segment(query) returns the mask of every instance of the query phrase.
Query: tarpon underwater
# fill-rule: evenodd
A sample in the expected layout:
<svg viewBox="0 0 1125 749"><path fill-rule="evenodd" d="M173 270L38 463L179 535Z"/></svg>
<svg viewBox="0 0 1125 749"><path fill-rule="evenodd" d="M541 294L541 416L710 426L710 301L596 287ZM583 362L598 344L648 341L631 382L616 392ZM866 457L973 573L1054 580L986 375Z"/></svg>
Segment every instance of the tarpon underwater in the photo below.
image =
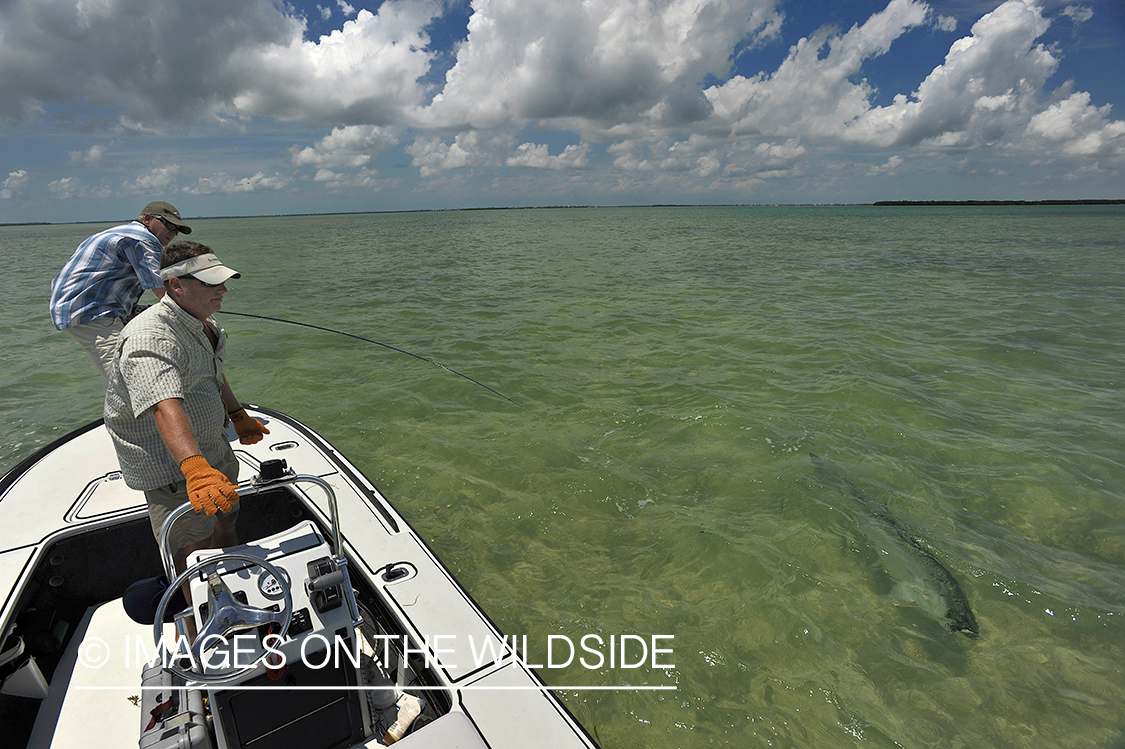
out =
<svg viewBox="0 0 1125 749"><path fill-rule="evenodd" d="M945 623L951 631L974 637L979 634L978 626L963 590L948 569L920 544L916 536L900 523L885 504L869 497L820 457L809 453L817 468L843 483L850 493L877 523L861 524L860 530L882 551L886 570L897 580L896 596L918 606Z"/></svg>

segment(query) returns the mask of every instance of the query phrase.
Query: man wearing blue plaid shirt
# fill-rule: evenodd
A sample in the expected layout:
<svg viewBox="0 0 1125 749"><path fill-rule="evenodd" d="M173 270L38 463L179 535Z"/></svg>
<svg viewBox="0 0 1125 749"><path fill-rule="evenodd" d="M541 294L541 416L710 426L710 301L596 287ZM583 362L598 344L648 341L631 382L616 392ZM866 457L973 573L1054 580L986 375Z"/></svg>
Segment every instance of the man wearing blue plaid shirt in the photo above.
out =
<svg viewBox="0 0 1125 749"><path fill-rule="evenodd" d="M191 228L183 222L178 210L168 203L157 201L148 204L138 218L131 222L105 230L84 240L51 284L50 311L55 327L66 332L78 341L89 354L104 378L112 361L117 338L124 325L135 313L138 301L146 289L152 289L159 299L165 292L159 274L162 250L179 234L191 234Z"/></svg>

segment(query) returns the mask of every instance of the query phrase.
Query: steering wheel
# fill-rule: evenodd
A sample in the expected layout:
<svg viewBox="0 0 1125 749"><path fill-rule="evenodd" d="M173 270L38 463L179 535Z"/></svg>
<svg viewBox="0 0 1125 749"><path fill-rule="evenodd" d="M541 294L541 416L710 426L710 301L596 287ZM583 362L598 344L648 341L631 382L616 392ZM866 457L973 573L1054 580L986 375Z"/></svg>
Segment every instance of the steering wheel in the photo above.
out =
<svg viewBox="0 0 1125 749"><path fill-rule="evenodd" d="M273 564L244 553L226 552L201 560L187 569L168 586L157 607L154 623L154 642L157 648L161 648L163 637L163 620L167 606L174 592L195 573L210 567L215 567L207 576L208 604L209 614L191 646L191 668L181 668L177 665L181 652L171 653L165 668L188 681L215 684L231 682L252 671L270 654L269 649L248 666L215 674L203 673L203 653L211 647L227 641L229 636L267 624L281 625L277 636L280 641L287 634L292 618L293 608L291 584ZM242 561L263 569L274 577L283 593L283 607L277 612L245 605L236 600L219 573L218 563L231 561Z"/></svg>

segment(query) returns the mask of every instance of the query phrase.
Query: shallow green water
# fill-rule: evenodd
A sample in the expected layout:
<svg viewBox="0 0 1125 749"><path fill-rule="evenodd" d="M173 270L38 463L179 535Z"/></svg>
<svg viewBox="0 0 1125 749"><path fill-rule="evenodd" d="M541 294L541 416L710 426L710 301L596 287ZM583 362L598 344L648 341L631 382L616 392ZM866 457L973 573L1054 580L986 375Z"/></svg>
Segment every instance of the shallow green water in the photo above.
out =
<svg viewBox="0 0 1125 749"><path fill-rule="evenodd" d="M226 310L297 320L369 337L435 360L504 393L518 406L434 365L332 333L227 315L221 319L231 336L230 378L240 398L288 412L320 431L366 472L418 529L505 633L528 636L530 660L541 662L549 635L671 635L670 669L542 669L547 683L568 686L676 686L676 691L566 691L565 702L605 747L1118 746L1125 742L1125 355L1125 210L1118 208L786 208L566 209L198 220L193 235L243 273L226 298ZM34 449L100 415L101 382L77 345L52 329L45 310L48 283L79 241L99 226L1 227L0 468L5 471ZM886 505L958 579L980 624L979 639L951 633L934 616L900 602L886 555L863 531L869 516L846 489L816 473L808 453L824 455L865 495Z"/></svg>

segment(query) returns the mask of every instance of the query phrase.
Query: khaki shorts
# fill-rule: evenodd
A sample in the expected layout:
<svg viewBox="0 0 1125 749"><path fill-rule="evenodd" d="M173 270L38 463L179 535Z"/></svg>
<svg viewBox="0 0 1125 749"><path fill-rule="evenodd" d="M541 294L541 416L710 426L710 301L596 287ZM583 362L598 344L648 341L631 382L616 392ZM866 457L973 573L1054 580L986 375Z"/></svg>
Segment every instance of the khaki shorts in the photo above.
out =
<svg viewBox="0 0 1125 749"><path fill-rule="evenodd" d="M76 340L88 353L103 376L108 380L108 373L113 361L117 339L124 325L116 318L106 317L87 323L61 329Z"/></svg>
<svg viewBox="0 0 1125 749"><path fill-rule="evenodd" d="M207 539L212 535L216 520L220 517L236 517L239 508L236 504L230 512L220 512L213 517L200 512L187 513L174 524L170 532L169 545L173 553L187 546ZM186 489L186 478L163 487L145 491L151 525L155 536L159 541L159 534L165 520L174 511L189 500ZM232 451L228 450L227 457L213 466L225 475L231 482L238 484L239 463Z"/></svg>

